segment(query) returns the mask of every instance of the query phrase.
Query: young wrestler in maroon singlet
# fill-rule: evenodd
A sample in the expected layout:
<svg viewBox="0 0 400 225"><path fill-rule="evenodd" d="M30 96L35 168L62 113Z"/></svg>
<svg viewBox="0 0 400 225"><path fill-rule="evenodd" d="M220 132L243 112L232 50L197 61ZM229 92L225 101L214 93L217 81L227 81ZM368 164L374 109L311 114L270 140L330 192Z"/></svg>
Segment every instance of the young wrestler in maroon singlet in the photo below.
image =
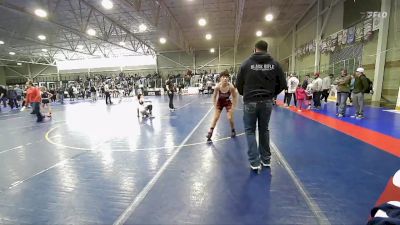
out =
<svg viewBox="0 0 400 225"><path fill-rule="evenodd" d="M212 134L218 120L223 109L226 108L228 120L229 120L231 128L231 137L236 137L236 132L234 127L234 123L233 112L236 105L237 99L237 93L236 89L229 81L229 72L225 71L220 74L220 83L216 86L214 91L213 100L215 108L215 111L211 126L207 136L207 141L211 141ZM232 95L232 100L230 99Z"/></svg>

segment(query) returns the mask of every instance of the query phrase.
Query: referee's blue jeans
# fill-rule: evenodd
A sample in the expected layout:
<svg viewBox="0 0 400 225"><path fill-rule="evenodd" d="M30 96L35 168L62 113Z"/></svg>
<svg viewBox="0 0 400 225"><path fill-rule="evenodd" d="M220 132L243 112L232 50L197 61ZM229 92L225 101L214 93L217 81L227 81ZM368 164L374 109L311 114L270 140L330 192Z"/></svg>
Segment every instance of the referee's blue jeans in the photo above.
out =
<svg viewBox="0 0 400 225"><path fill-rule="evenodd" d="M268 128L272 110L272 100L261 100L263 101L249 102L244 102L244 114L243 118L248 147L248 155L249 161L252 166L256 166L260 165L260 160L266 163L270 162L271 154L270 147L269 132L269 128ZM257 125L258 123L259 141L258 146L255 134Z"/></svg>

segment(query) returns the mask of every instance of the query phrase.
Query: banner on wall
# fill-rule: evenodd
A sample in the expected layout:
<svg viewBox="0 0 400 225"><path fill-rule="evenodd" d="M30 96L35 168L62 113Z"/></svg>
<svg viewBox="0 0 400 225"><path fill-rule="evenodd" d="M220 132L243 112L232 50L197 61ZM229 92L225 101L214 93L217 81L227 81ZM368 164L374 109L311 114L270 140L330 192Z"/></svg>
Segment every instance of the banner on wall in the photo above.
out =
<svg viewBox="0 0 400 225"><path fill-rule="evenodd" d="M329 43L330 43L329 47L330 47L329 51L332 52L336 49L337 43L337 34L333 34L328 38L330 38Z"/></svg>
<svg viewBox="0 0 400 225"><path fill-rule="evenodd" d="M317 47L315 40L306 43L296 48L295 52L297 57L303 57L315 52L316 48L319 48L321 53L325 54L332 53L337 50L348 46L353 45L358 42L370 41L374 33L373 30L374 21L372 17L371 17L350 28L342 30L328 36L323 39L321 39ZM375 21L378 25L379 25L379 21Z"/></svg>
<svg viewBox="0 0 400 225"><path fill-rule="evenodd" d="M133 67L146 66L156 66L156 58L150 55L144 55L140 56L124 56L113 58L96 58L76 60L62 60L64 61L56 60L57 69L60 71L67 71L87 69L115 68Z"/></svg>
<svg viewBox="0 0 400 225"><path fill-rule="evenodd" d="M342 45L343 32L341 31L339 31L337 35L339 36L337 36L338 42L338 46Z"/></svg>
<svg viewBox="0 0 400 225"><path fill-rule="evenodd" d="M376 16L374 17L373 18L372 31L375 31L379 29L380 17Z"/></svg>
<svg viewBox="0 0 400 225"><path fill-rule="evenodd" d="M352 27L348 29L347 42L347 44L353 44L355 41L355 27Z"/></svg>
<svg viewBox="0 0 400 225"><path fill-rule="evenodd" d="M364 35L363 36L364 29L364 25L362 24L357 24L356 27L356 39L358 40L362 40Z"/></svg>
<svg viewBox="0 0 400 225"><path fill-rule="evenodd" d="M368 41L372 36L372 28L373 22L372 18L365 20L364 25L364 35L363 40Z"/></svg>
<svg viewBox="0 0 400 225"><path fill-rule="evenodd" d="M347 43L348 29L344 29L342 32L342 41L341 39L342 45L345 45Z"/></svg>

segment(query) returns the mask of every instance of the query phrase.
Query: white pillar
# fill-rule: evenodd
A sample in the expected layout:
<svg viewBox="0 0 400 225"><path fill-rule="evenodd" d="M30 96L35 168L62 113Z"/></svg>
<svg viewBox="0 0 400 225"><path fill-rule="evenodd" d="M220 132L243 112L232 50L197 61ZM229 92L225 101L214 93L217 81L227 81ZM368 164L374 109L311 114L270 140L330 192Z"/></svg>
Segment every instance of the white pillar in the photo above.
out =
<svg viewBox="0 0 400 225"><path fill-rule="evenodd" d="M279 63L280 61L280 43L277 47L277 51L276 58Z"/></svg>
<svg viewBox="0 0 400 225"><path fill-rule="evenodd" d="M316 35L316 39L315 37L316 44L315 55L315 59L314 68L315 66L314 72L318 72L320 68L320 53L319 46L321 39L320 33L321 33L322 26L321 19L322 21L321 10L322 4L321 0L317 0L317 18Z"/></svg>
<svg viewBox="0 0 400 225"><path fill-rule="evenodd" d="M233 58L233 65L234 73L236 73L236 57L237 51L234 51ZM279 53L279 47L278 49L278 55Z"/></svg>
<svg viewBox="0 0 400 225"><path fill-rule="evenodd" d="M159 65L158 58L158 54L156 54L156 73L159 74Z"/></svg>
<svg viewBox="0 0 400 225"><path fill-rule="evenodd" d="M296 25L292 32L292 50L290 64L290 70L292 73L295 72L295 68L296 62L295 64L296 56Z"/></svg>
<svg viewBox="0 0 400 225"><path fill-rule="evenodd" d="M391 0L381 0L381 15L386 14L388 15L384 18L381 17L379 25L379 31L377 49L374 78L373 83L373 87L374 93L372 97L372 105L378 105L381 99L383 79L386 59L387 40L388 34L389 22L391 6Z"/></svg>
<svg viewBox="0 0 400 225"><path fill-rule="evenodd" d="M219 43L219 46L218 55L219 53L218 58L218 69L217 73L220 73L220 63L221 53L220 49L220 45Z"/></svg>
<svg viewBox="0 0 400 225"><path fill-rule="evenodd" d="M399 85L398 98L397 99L396 110L400 110L400 87Z"/></svg>
<svg viewBox="0 0 400 225"><path fill-rule="evenodd" d="M57 67L57 76L59 85L61 86L62 82L61 81L60 71L57 65L56 69Z"/></svg>
<svg viewBox="0 0 400 225"><path fill-rule="evenodd" d="M31 68L29 62L27 65L29 79L32 81L33 81L32 78Z"/></svg>
<svg viewBox="0 0 400 225"><path fill-rule="evenodd" d="M196 74L196 62L195 51L193 51L193 74Z"/></svg>

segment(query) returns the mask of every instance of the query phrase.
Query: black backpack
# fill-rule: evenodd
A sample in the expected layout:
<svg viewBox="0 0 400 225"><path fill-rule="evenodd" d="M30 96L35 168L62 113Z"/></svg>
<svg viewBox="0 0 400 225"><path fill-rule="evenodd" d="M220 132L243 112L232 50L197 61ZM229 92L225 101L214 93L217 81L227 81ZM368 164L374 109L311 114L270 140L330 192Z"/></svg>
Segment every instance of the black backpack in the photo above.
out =
<svg viewBox="0 0 400 225"><path fill-rule="evenodd" d="M368 93L373 94L373 83L368 77L364 77L367 79L368 83L368 87L364 93Z"/></svg>

